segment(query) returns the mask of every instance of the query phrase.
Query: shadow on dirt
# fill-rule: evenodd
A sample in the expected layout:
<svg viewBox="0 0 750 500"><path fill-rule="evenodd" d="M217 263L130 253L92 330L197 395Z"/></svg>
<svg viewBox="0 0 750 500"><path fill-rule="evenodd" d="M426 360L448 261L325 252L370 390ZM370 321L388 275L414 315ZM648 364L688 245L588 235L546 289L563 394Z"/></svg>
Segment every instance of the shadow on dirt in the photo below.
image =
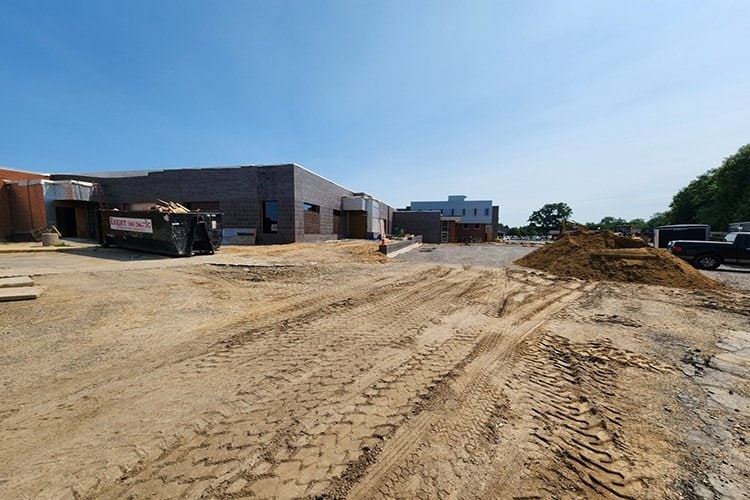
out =
<svg viewBox="0 0 750 500"><path fill-rule="evenodd" d="M66 254L104 259L114 261L128 262L135 260L143 261L146 260L169 260L171 257L119 248L109 247L110 248L98 247L91 247L87 248L79 248L64 250Z"/></svg>

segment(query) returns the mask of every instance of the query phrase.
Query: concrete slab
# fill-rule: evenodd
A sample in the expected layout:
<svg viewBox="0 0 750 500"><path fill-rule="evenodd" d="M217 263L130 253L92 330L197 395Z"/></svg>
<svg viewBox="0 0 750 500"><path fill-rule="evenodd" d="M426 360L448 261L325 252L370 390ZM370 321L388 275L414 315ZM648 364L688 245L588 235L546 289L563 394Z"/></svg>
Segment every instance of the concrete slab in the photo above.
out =
<svg viewBox="0 0 750 500"><path fill-rule="evenodd" d="M394 251L389 251L386 255L387 258L392 258L397 256L415 249L423 245L421 242L418 242L398 249Z"/></svg>
<svg viewBox="0 0 750 500"><path fill-rule="evenodd" d="M8 301L29 300L38 298L45 289L44 287L16 287L14 288L4 288L0 289L0 302Z"/></svg>
<svg viewBox="0 0 750 500"><path fill-rule="evenodd" d="M16 277L0 278L0 289L4 288L23 287L28 287L33 286L33 281L30 277L26 276L20 276Z"/></svg>
<svg viewBox="0 0 750 500"><path fill-rule="evenodd" d="M379 251L390 258L416 248L422 244L422 235L417 235L406 239L393 239L387 240L379 245Z"/></svg>

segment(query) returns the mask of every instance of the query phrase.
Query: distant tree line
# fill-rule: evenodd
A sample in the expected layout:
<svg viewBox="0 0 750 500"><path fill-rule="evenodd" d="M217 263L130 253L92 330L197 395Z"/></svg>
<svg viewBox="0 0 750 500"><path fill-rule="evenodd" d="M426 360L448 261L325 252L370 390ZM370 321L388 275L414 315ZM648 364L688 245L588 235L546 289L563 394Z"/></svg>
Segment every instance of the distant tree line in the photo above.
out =
<svg viewBox="0 0 750 500"><path fill-rule="evenodd" d="M674 196L667 211L656 213L648 220L638 218L630 220L609 216L603 218L598 222L588 222L583 225L590 229L601 229L618 230L629 225L634 230L671 224L688 224L693 223L708 224L716 231L726 230L730 222L750 221L750 143L740 148L737 153L725 159L721 166L710 170L696 178ZM509 228L507 235L512 236L542 236L559 227L562 220L570 220L573 214L572 210L565 202L547 204L530 215L527 226Z"/></svg>
<svg viewBox="0 0 750 500"><path fill-rule="evenodd" d="M740 148L736 154L726 158L720 167L713 169L699 176L674 196L668 211L661 215L670 223L699 223L710 224L714 230L725 230L730 222L750 221L750 143Z"/></svg>

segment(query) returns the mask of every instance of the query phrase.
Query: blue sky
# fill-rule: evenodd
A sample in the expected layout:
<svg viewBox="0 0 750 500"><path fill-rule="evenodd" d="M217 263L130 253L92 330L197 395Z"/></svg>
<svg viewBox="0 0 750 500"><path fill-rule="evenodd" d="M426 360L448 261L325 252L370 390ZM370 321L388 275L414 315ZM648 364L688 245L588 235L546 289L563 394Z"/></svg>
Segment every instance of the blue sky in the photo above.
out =
<svg viewBox="0 0 750 500"><path fill-rule="evenodd" d="M189 0L67 1L0 0L0 165L24 170L57 173L296 162L355 191L364 190L399 208L414 200L444 199L450 194L465 194L474 199L492 199L501 206L501 222L523 225L530 213L546 203L564 201L572 207L576 221L599 221L602 217L645 218L665 209L676 191L750 141L750 1L549 0L541 1L425 1L401 0L193 1Z"/></svg>

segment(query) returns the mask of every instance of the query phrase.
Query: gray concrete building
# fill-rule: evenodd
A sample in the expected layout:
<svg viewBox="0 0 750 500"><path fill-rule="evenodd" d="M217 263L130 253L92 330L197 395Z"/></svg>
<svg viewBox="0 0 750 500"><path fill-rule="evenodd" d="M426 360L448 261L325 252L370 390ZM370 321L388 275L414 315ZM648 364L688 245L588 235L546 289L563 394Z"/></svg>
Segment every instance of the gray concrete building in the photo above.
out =
<svg viewBox="0 0 750 500"><path fill-rule="evenodd" d="M443 243L477 241L493 241L497 239L499 224L499 206L493 204L492 200L468 200L466 195L450 195L447 200L435 201L412 201L405 211L397 211L394 217L394 226L409 233L422 234L425 242L438 242Z"/></svg>
<svg viewBox="0 0 750 500"><path fill-rule="evenodd" d="M147 171L134 171L81 175L51 175L53 180L73 179L91 182L98 186L101 201L110 207L125 210L146 209L160 199L178 202L193 210L224 212L224 226L229 234L254 235L257 244L269 244L322 241L347 237L356 238L379 238L382 232L390 233L393 210L390 206L365 193L351 191L296 164L279 165L176 169Z"/></svg>

